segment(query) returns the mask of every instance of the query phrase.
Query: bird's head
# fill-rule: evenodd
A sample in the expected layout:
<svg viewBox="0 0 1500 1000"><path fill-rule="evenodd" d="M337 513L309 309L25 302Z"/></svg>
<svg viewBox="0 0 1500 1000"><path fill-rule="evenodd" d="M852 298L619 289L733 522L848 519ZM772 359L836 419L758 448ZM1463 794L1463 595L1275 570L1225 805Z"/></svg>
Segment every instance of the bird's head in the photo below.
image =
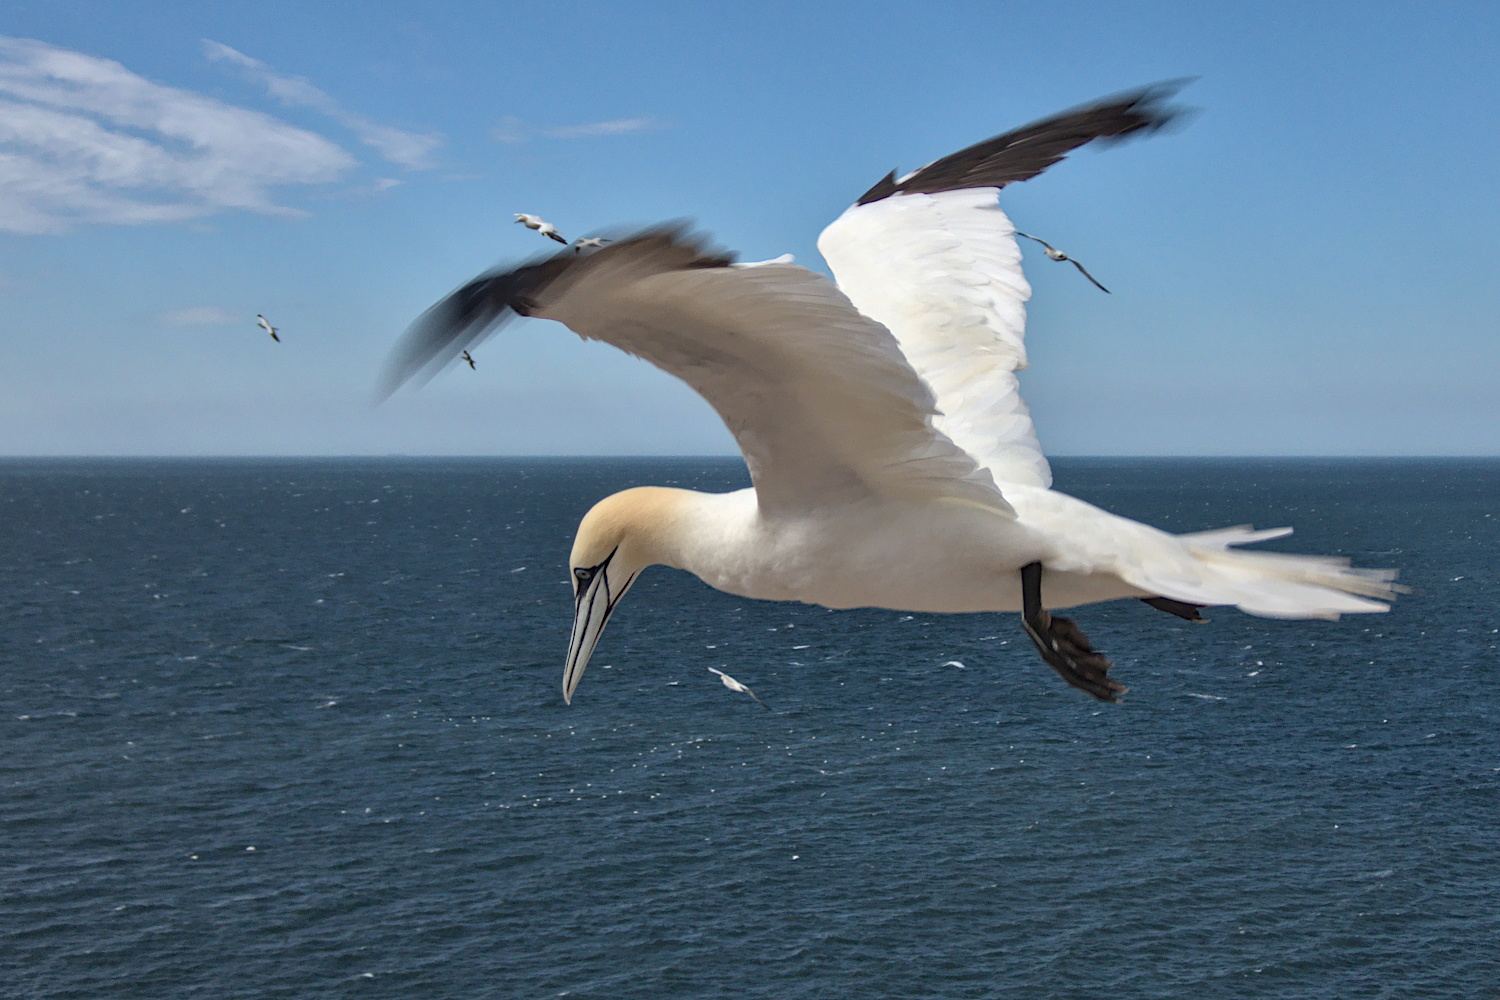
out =
<svg viewBox="0 0 1500 1000"><path fill-rule="evenodd" d="M575 614L563 678L563 695L569 703L604 627L623 596L643 569L650 565L664 561L668 543L678 527L686 491L654 487L641 487L614 494L595 505L581 521L570 556L570 575L575 595Z"/></svg>

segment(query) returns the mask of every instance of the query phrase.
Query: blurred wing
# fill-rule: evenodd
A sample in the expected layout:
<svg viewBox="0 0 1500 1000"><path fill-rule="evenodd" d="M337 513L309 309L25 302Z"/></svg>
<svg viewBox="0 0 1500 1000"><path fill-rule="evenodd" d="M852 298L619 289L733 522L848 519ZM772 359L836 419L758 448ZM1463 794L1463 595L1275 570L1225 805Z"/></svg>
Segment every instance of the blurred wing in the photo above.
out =
<svg viewBox="0 0 1500 1000"><path fill-rule="evenodd" d="M856 205L864 205L901 193L933 193L980 187L999 187L1033 178L1077 148L1093 141L1113 142L1159 130L1185 113L1182 108L1164 106L1164 102L1191 80L1174 80L1143 87L1068 110L973 145L935 161L899 179L892 172L861 196Z"/></svg>
<svg viewBox="0 0 1500 1000"><path fill-rule="evenodd" d="M898 179L892 174L877 184L823 232L817 244L843 291L860 312L889 328L911 364L938 397L937 429L991 472L995 481L1050 486L1051 476L1015 375L1027 365L1024 342L1025 304L1030 295L1012 225L996 202L999 187L1035 176L1082 144L1154 132L1181 113L1161 104L1180 84L1159 84L1071 110L971 146Z"/></svg>
<svg viewBox="0 0 1500 1000"><path fill-rule="evenodd" d="M951 497L1015 516L987 471L934 427L935 397L910 366L888 330L858 312L828 279L790 263L737 267L679 229L658 229L587 254L567 253L510 271L482 276L436 305L412 327L394 358L386 393L415 375L436 370L514 313L557 320L585 338L602 340L646 360L688 383L715 408L741 447L763 509L792 512L874 496Z"/></svg>

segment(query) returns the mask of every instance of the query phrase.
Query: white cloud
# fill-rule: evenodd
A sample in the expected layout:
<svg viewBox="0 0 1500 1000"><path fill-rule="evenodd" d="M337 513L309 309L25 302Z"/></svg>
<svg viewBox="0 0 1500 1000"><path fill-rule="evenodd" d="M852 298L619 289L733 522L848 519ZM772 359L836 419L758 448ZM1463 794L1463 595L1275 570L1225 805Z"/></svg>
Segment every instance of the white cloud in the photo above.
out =
<svg viewBox="0 0 1500 1000"><path fill-rule="evenodd" d="M169 310L158 314L156 319L164 325L175 326L222 326L231 324L244 318L226 309L216 306L201 306ZM247 325L252 321L246 320Z"/></svg>
<svg viewBox="0 0 1500 1000"><path fill-rule="evenodd" d="M659 130L669 126L650 117L636 117L609 120L543 129L543 135L554 138L572 138L620 135Z"/></svg>
<svg viewBox="0 0 1500 1000"><path fill-rule="evenodd" d="M285 105L308 108L335 120L356 134L361 141L375 149L386 160L409 169L426 169L433 166L431 155L442 140L438 135L408 132L379 124L345 109L332 97L303 79L278 74L264 63L221 43L205 39L202 44L206 56L211 60L231 63L243 70L247 76L264 86L270 94Z"/></svg>
<svg viewBox="0 0 1500 1000"><path fill-rule="evenodd" d="M338 192L337 197L344 200L367 200L380 197L394 188L403 185L402 181L394 178L384 177L377 177L367 182L356 185L347 186Z"/></svg>
<svg viewBox="0 0 1500 1000"><path fill-rule="evenodd" d="M525 120L512 116L505 116L492 132L492 137L498 141L513 144L519 144L529 141L532 137L535 130Z"/></svg>
<svg viewBox="0 0 1500 1000"><path fill-rule="evenodd" d="M504 117L492 132L492 137L498 141L513 144L525 143L538 136L556 139L568 139L633 134L670 128L671 124L649 117L639 117L615 119L565 126L537 127L517 117Z"/></svg>
<svg viewBox="0 0 1500 1000"><path fill-rule="evenodd" d="M294 212L274 201L270 189L278 185L323 183L337 180L358 164L346 151L322 137L263 114L144 79L118 63L34 41L0 36L0 230L24 233L61 232L81 223L141 223L179 221L230 209L286 214Z"/></svg>

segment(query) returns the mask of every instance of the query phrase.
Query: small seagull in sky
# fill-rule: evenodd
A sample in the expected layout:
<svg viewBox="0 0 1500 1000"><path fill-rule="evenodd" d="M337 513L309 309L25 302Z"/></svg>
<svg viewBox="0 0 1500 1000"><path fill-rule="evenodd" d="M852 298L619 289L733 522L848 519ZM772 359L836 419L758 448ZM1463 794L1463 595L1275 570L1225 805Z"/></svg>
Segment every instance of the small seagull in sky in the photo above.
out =
<svg viewBox="0 0 1500 1000"><path fill-rule="evenodd" d="M525 213L516 213L515 221L524 225L529 229L537 231L555 241L566 245L569 241L559 233L556 227L537 216Z"/></svg>
<svg viewBox="0 0 1500 1000"><path fill-rule="evenodd" d="M464 350L461 355L461 359L467 363L471 369L475 369L475 362L468 350Z"/></svg>
<svg viewBox="0 0 1500 1000"><path fill-rule="evenodd" d="M573 245L575 253L579 253L584 247L593 248L602 248L604 244L612 241L608 239L595 237L596 238L581 238L575 241Z"/></svg>
<svg viewBox="0 0 1500 1000"><path fill-rule="evenodd" d="M273 340L279 343L278 328L271 325L267 319L262 314L257 314L257 325L269 333Z"/></svg>
<svg viewBox="0 0 1500 1000"><path fill-rule="evenodd" d="M724 686L734 692L746 694L763 707L769 709L767 705L758 698L750 688L724 672L715 668L709 667L709 671L719 676Z"/></svg>
<svg viewBox="0 0 1500 1000"><path fill-rule="evenodd" d="M1045 241L1017 230L1015 235L1029 239L1039 243L1044 247L1045 254L1053 261L1066 262L1072 263L1087 279L1102 291L1108 294L1110 290L1106 288L1085 269L1081 263L1055 248Z"/></svg>

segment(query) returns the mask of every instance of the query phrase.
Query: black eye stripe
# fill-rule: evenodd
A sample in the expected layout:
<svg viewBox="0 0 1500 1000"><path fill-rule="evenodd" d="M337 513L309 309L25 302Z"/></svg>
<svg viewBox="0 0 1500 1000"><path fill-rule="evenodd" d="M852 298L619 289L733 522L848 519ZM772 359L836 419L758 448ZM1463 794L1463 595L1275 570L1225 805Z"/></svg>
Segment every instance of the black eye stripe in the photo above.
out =
<svg viewBox="0 0 1500 1000"><path fill-rule="evenodd" d="M601 563L593 567L579 567L574 569L573 572L576 578L581 581L586 582L598 573L604 571L610 563L618 550L618 545Z"/></svg>

